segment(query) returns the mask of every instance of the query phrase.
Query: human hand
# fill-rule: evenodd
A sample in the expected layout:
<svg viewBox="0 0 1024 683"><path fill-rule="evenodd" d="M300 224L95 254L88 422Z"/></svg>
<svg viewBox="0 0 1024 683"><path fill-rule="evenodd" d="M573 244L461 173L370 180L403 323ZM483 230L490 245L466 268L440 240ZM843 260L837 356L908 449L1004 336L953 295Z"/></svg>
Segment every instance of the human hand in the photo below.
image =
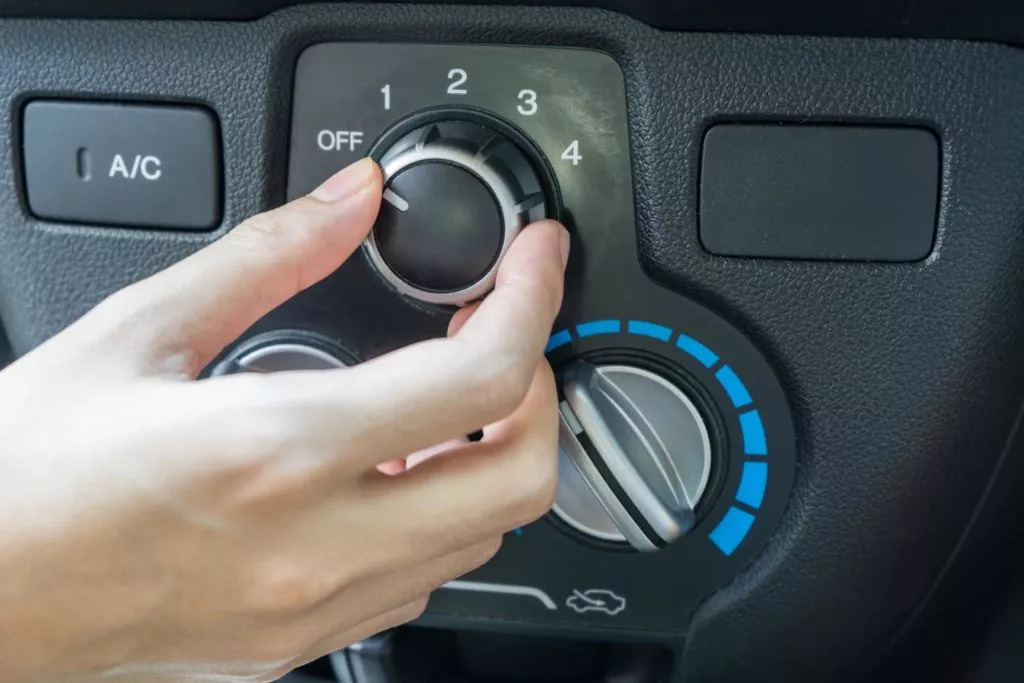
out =
<svg viewBox="0 0 1024 683"><path fill-rule="evenodd" d="M265 313L332 272L357 248L375 220L382 191L379 168L365 160L336 175L310 196L245 222L216 243L161 273L116 293L71 327L0 373L0 681L269 681L312 659L421 614L430 590L486 562L497 550L504 532L544 515L553 500L557 474L557 392L542 353L561 298L568 235L555 222L536 223L521 234L502 264L495 291L481 304L456 315L448 338L418 344L352 368L333 371L233 376L191 381L226 346ZM378 466L478 429L486 425L481 443L453 443L392 477Z"/></svg>

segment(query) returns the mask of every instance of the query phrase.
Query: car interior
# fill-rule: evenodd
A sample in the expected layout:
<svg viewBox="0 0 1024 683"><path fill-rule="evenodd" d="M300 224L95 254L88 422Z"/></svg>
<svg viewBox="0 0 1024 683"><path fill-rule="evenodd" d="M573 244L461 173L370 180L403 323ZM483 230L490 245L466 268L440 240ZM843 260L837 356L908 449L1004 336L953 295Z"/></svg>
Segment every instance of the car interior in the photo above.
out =
<svg viewBox="0 0 1024 683"><path fill-rule="evenodd" d="M423 617L303 667L282 680L292 683L457 683L1010 682L1024 679L1024 418L1024 4L1000 0L603 0L339 2L302 0L0 0L0 367L36 348L114 292L208 245L247 217L307 194L343 166L369 155L384 171L381 215L357 255L329 277L268 314L221 354L205 375L348 367L444 332L452 312L487 295L504 254L527 223L548 217L563 221L573 238L564 303L546 349L559 390L559 482L555 505L545 518L509 533L493 561L435 591Z"/></svg>

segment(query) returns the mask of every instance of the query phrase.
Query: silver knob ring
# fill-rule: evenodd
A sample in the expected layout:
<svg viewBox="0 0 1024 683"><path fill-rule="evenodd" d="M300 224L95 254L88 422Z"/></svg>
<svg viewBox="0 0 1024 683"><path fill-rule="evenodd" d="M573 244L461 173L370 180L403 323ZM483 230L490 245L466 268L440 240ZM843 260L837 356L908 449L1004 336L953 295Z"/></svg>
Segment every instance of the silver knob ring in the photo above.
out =
<svg viewBox="0 0 1024 683"><path fill-rule="evenodd" d="M499 249L490 267L480 279L465 288L451 291L436 291L426 290L409 283L390 267L381 252L373 230L364 242L364 249L373 266L391 287L401 294L422 301L438 305L462 306L482 298L494 287L501 261L524 226L524 208L518 205L514 196L502 178L488 166L480 157L458 147L436 144L428 146L417 146L396 156L383 164L384 187L388 188L390 182L402 171L418 164L437 162L450 164L463 169L477 177L489 190L497 203L502 221L502 236Z"/></svg>

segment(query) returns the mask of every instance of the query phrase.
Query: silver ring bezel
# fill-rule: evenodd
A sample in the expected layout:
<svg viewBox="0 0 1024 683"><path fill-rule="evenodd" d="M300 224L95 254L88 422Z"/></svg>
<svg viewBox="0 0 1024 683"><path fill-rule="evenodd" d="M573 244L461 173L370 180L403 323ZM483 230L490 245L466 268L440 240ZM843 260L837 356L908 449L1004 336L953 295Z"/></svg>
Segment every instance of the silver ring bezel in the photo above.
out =
<svg viewBox="0 0 1024 683"><path fill-rule="evenodd" d="M290 353L307 356L321 362L326 366L340 369L348 366L344 361L327 352L308 344L293 342L282 342L269 344L244 353L234 362L239 366L249 372L264 372L257 367L252 366L267 357L283 353Z"/></svg>

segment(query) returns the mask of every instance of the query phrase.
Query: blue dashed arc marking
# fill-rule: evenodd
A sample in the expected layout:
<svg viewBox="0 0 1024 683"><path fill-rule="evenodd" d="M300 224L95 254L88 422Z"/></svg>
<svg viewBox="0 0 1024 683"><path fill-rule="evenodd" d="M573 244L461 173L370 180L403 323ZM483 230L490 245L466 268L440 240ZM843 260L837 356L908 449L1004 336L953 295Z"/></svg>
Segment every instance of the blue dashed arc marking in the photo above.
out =
<svg viewBox="0 0 1024 683"><path fill-rule="evenodd" d="M752 403L752 399L746 387L731 367L727 365L723 365L715 374L716 378L728 395L734 407L739 408L743 407Z"/></svg>
<svg viewBox="0 0 1024 683"><path fill-rule="evenodd" d="M764 462L746 461L743 465L741 477L736 496L736 500L753 509L760 509L766 490L768 464Z"/></svg>
<svg viewBox="0 0 1024 683"><path fill-rule="evenodd" d="M552 335L550 338L544 353L549 353L557 349L570 343L572 340L571 334L567 330L563 330Z"/></svg>
<svg viewBox="0 0 1024 683"><path fill-rule="evenodd" d="M766 437L762 420L758 411L754 410L739 416L744 445L744 451L745 455L762 456L767 456L767 446Z"/></svg>
<svg viewBox="0 0 1024 683"><path fill-rule="evenodd" d="M621 332L621 322L617 320L601 320L584 323L576 327L578 337L583 338L605 334L616 334Z"/></svg>
<svg viewBox="0 0 1024 683"><path fill-rule="evenodd" d="M698 341L685 335L680 334L676 344L678 348L687 353L693 357L704 366L709 369L716 365L719 361L719 357L707 347Z"/></svg>
<svg viewBox="0 0 1024 683"><path fill-rule="evenodd" d="M707 346L693 337L680 333L675 341L676 348L689 355L709 371L719 367L713 374L737 412L742 437L744 454L750 458L743 461L740 480L735 496L735 502L755 512L761 508L767 491L768 462L762 458L768 455L768 445L763 422L758 410L754 409L754 400L746 386L732 367L721 362L720 356ZM747 537L757 517L753 513L732 505L708 536L712 543L726 556L731 556ZM671 328L648 321L630 320L625 323L625 333L671 343L676 332ZM575 333L581 339L601 335L620 334L624 331L622 321L614 319L586 321L575 326ZM546 349L547 354L571 343L573 334L567 329L552 333Z"/></svg>
<svg viewBox="0 0 1024 683"><path fill-rule="evenodd" d="M712 542L727 556L731 556L743 541L749 532L755 520L754 515L734 507L730 507L721 521L709 535Z"/></svg>
<svg viewBox="0 0 1024 683"><path fill-rule="evenodd" d="M628 333L636 335L649 337L666 342L671 338L673 331L669 328L649 322L630 320L627 326Z"/></svg>

